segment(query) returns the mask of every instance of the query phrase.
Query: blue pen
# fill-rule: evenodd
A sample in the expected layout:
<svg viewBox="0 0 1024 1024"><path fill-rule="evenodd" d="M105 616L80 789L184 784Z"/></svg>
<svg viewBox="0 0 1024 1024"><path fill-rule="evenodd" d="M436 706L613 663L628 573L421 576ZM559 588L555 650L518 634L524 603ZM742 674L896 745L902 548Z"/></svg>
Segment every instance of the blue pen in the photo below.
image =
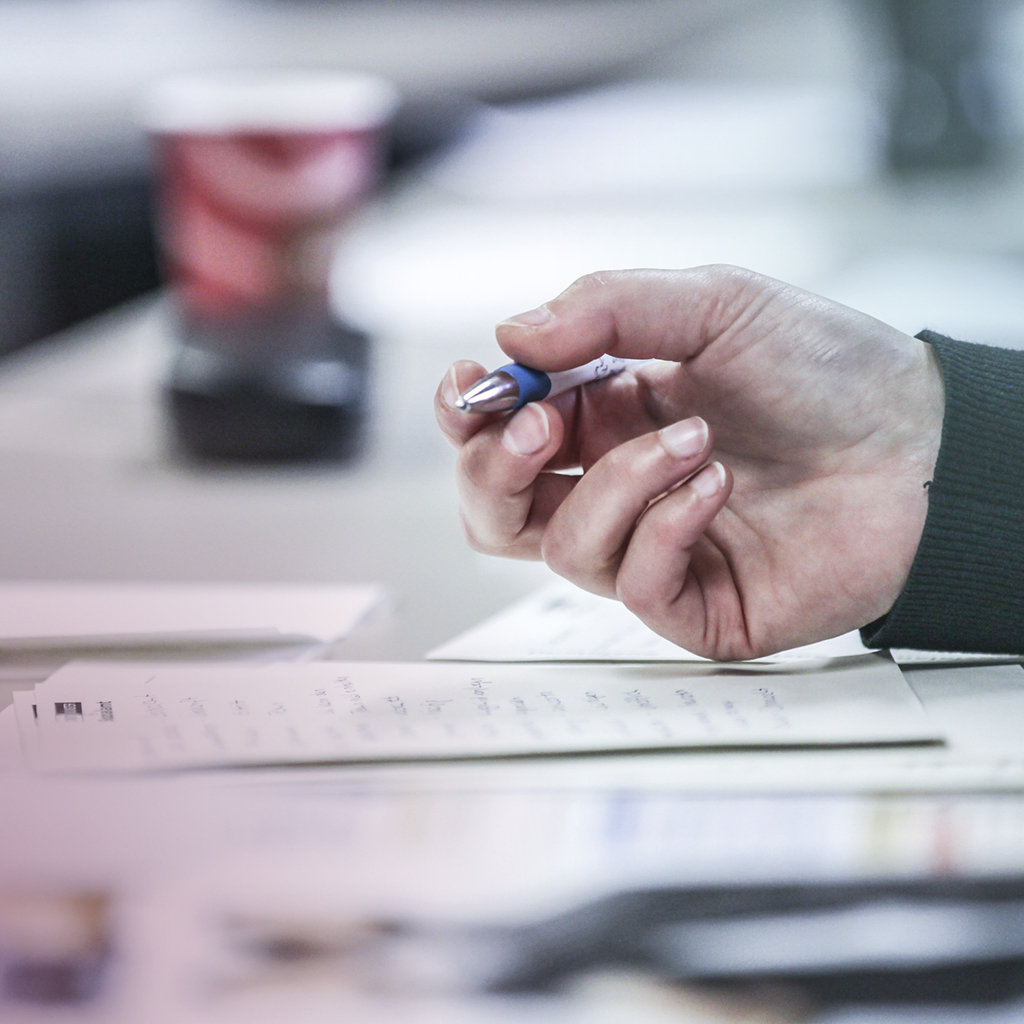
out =
<svg viewBox="0 0 1024 1024"><path fill-rule="evenodd" d="M463 411L478 413L507 412L516 410L528 403L557 395L576 387L620 373L635 361L607 355L603 355L579 367L548 373L515 363L506 365L488 374L465 391L455 402L455 407Z"/></svg>

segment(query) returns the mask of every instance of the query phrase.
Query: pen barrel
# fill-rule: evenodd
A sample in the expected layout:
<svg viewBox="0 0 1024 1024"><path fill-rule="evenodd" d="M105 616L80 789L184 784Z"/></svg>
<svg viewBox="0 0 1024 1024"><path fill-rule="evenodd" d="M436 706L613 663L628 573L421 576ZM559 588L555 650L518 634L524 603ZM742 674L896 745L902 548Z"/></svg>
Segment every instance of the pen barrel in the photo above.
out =
<svg viewBox="0 0 1024 1024"><path fill-rule="evenodd" d="M629 360L609 355L603 355L583 365L564 371L558 371L548 374L550 381L549 398L576 387L612 376L624 370L629 364Z"/></svg>
<svg viewBox="0 0 1024 1024"><path fill-rule="evenodd" d="M465 411L480 413L502 413L515 411L529 403L539 401L579 386L617 374L636 361L604 355L582 366L563 371L548 373L515 363L505 365L487 375L464 392L456 402L456 407Z"/></svg>

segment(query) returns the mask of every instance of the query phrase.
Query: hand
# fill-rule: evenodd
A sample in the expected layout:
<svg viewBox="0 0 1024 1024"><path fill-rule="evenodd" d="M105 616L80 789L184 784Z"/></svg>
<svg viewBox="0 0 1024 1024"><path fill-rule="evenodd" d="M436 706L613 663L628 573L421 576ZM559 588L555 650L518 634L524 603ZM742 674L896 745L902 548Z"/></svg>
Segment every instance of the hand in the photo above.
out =
<svg viewBox="0 0 1024 1024"><path fill-rule="evenodd" d="M719 659L751 658L826 638L866 624L888 611L905 583L927 513L927 489L938 451L945 402L940 369L931 347L861 313L765 277L732 267L706 267L680 271L620 271L585 276L545 306L498 325L498 343L512 359L550 372L582 364L602 353L660 360L516 412L509 420L455 411L453 399L485 372L477 363L456 362L440 386L435 402L440 428L460 451L457 470L466 536L479 551L519 558L543 558L555 571L589 591L620 599L654 631L697 654ZM555 471L582 467L582 476Z"/></svg>

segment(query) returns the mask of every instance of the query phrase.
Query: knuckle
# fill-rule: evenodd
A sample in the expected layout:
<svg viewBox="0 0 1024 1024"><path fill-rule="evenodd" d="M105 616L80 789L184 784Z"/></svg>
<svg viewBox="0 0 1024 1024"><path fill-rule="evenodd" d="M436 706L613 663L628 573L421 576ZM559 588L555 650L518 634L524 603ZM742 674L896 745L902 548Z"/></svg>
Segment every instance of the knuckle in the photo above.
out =
<svg viewBox="0 0 1024 1024"><path fill-rule="evenodd" d="M600 477L602 487L631 492L642 485L644 479L654 467L663 451L656 434L652 433L617 446L604 454L589 471L593 479Z"/></svg>
<svg viewBox="0 0 1024 1024"><path fill-rule="evenodd" d="M688 487L679 487L663 500L656 502L650 506L643 517L642 526L645 542L662 551L675 550L685 543L692 542L693 515L699 503L699 497Z"/></svg>
<svg viewBox="0 0 1024 1024"><path fill-rule="evenodd" d="M492 554L494 553L489 546L478 539L476 533L470 529L464 529L464 534L469 548L476 553L485 554Z"/></svg>
<svg viewBox="0 0 1024 1024"><path fill-rule="evenodd" d="M735 265L723 263L705 265L701 270L704 276L716 282L724 284L734 283L739 285L765 281L764 277L756 272Z"/></svg>
<svg viewBox="0 0 1024 1024"><path fill-rule="evenodd" d="M502 553L504 546L496 541L487 531L481 529L479 524L474 523L466 511L462 510L460 517L463 531L468 546L475 552L485 554L498 554Z"/></svg>
<svg viewBox="0 0 1024 1024"><path fill-rule="evenodd" d="M698 269L704 284L724 307L741 309L751 306L757 307L763 303L765 299L776 294L788 287L773 279L745 268L728 264L713 264Z"/></svg>
<svg viewBox="0 0 1024 1024"><path fill-rule="evenodd" d="M460 512L460 518L462 529L467 545L474 551L481 553L489 553L487 547L464 508Z"/></svg>
<svg viewBox="0 0 1024 1024"><path fill-rule="evenodd" d="M437 422L443 437L447 443L457 451L460 451L464 446L467 440L465 433L459 427L459 425L452 423L445 412L439 410L437 416Z"/></svg>
<svg viewBox="0 0 1024 1024"><path fill-rule="evenodd" d="M586 546L581 544L575 533L553 530L549 527L540 538L539 549L542 560L558 575L591 592L614 597L615 591L614 582L617 561L611 565Z"/></svg>
<svg viewBox="0 0 1024 1024"><path fill-rule="evenodd" d="M642 438L637 441L620 444L606 452L599 461L604 472L617 477L624 476L632 476L638 467L638 443L642 444L648 438Z"/></svg>
<svg viewBox="0 0 1024 1024"><path fill-rule="evenodd" d="M540 538L540 550L542 559L555 573L589 590L607 575L605 562L593 549L585 534L577 529L567 529L551 523Z"/></svg>
<svg viewBox="0 0 1024 1024"><path fill-rule="evenodd" d="M575 562L570 553L570 546L564 533L556 528L548 528L541 540L541 555L543 560L553 571L562 576L568 578L572 572Z"/></svg>
<svg viewBox="0 0 1024 1024"><path fill-rule="evenodd" d="M585 291L602 287L605 283L605 275L601 272L591 272L577 278L569 287L569 291Z"/></svg>
<svg viewBox="0 0 1024 1024"><path fill-rule="evenodd" d="M659 617L664 611L665 603L652 591L649 581L635 577L622 579L621 575L616 585L617 595L622 604L631 612L646 623Z"/></svg>
<svg viewBox="0 0 1024 1024"><path fill-rule="evenodd" d="M586 295L606 288L617 279L623 275L623 271L594 271L579 277L560 294L559 298L581 294Z"/></svg>
<svg viewBox="0 0 1024 1024"><path fill-rule="evenodd" d="M649 514L645 516L644 531L644 543L659 551L667 551L672 550L679 546L680 540L678 526L674 517L656 514Z"/></svg>
<svg viewBox="0 0 1024 1024"><path fill-rule="evenodd" d="M488 489L493 475L494 460L486 444L477 442L464 444L460 450L457 462L458 477L477 488Z"/></svg>
<svg viewBox="0 0 1024 1024"><path fill-rule="evenodd" d="M619 445L606 453L587 471L591 488L599 488L608 500L635 507L635 515L640 516L647 504L679 482L680 460L670 455L661 442L657 433L652 432Z"/></svg>

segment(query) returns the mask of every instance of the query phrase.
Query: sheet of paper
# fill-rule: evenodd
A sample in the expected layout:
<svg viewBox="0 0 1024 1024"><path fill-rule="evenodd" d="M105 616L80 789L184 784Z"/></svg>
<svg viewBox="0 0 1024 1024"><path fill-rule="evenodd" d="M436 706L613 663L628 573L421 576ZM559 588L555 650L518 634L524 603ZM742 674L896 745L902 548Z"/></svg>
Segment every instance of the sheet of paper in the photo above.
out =
<svg viewBox="0 0 1024 1024"><path fill-rule="evenodd" d="M960 652L948 652L892 648L889 652L896 664L910 666L923 666L935 664L958 665L976 665L981 666L994 664L1019 662L1022 656L1010 654L995 654Z"/></svg>
<svg viewBox="0 0 1024 1024"><path fill-rule="evenodd" d="M619 602L585 592L568 583L555 583L528 597L426 654L428 659L509 662L547 661L705 662L709 661L684 649L651 631ZM838 637L757 660L764 662L781 662L863 655L869 652L856 631Z"/></svg>
<svg viewBox="0 0 1024 1024"><path fill-rule="evenodd" d="M35 765L39 744L38 705L36 695L34 691L16 691L13 695L13 709L15 716L21 758L25 766Z"/></svg>
<svg viewBox="0 0 1024 1024"><path fill-rule="evenodd" d="M788 669L772 665L476 665L425 663L319 663L255 667L138 665L82 663L66 667L32 691L38 715L29 715L24 697L17 704L20 730L34 734L33 766L43 769L139 769L181 766L418 759L672 748L842 744L937 740L942 738L892 661L876 654Z"/></svg>
<svg viewBox="0 0 1024 1024"><path fill-rule="evenodd" d="M272 642L303 637L327 643L347 635L385 597L382 588L376 585L210 584L204 583L18 582L0 584L0 646L8 648L95 644L185 643Z"/></svg>
<svg viewBox="0 0 1024 1024"><path fill-rule="evenodd" d="M275 632L231 640L213 638L178 640L171 634L145 642L126 637L109 643L102 638L86 638L72 646L53 644L6 646L0 641L0 690L13 684L41 682L68 663L79 660L140 662L224 662L237 663L302 662L321 659L329 652L331 644L307 637L287 636Z"/></svg>
<svg viewBox="0 0 1024 1024"><path fill-rule="evenodd" d="M14 705L11 705L0 711L0 772L16 770L22 768L25 760L19 736L19 732Z"/></svg>
<svg viewBox="0 0 1024 1024"><path fill-rule="evenodd" d="M1024 669L1018 664L909 669L904 675L931 719L946 736L942 745L829 748L685 751L555 758L349 766L344 770L282 767L257 773L221 772L218 777L265 787L275 779L293 789L354 787L405 792L553 792L614 790L664 794L923 793L1024 794L1024 733L1018 725L1024 718ZM945 854L936 847L938 861ZM880 820L880 830L890 826Z"/></svg>

